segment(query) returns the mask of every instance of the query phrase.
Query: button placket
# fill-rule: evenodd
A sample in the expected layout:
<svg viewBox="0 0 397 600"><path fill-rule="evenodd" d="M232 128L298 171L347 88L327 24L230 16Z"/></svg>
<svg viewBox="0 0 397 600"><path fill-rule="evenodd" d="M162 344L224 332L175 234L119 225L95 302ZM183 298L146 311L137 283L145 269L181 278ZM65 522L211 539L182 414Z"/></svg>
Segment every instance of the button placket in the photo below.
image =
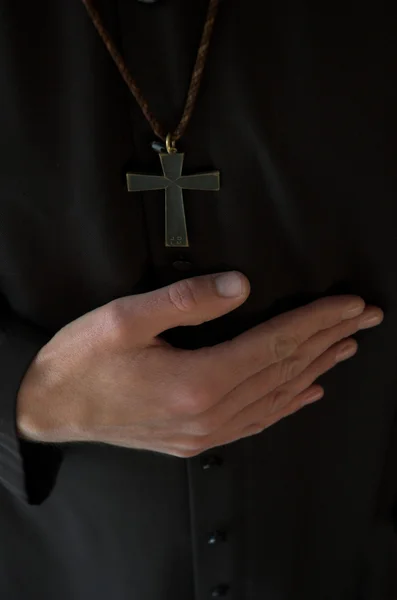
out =
<svg viewBox="0 0 397 600"><path fill-rule="evenodd" d="M223 462L222 458L216 455L210 455L200 457L201 465L201 466L203 470L207 470L215 466L221 466Z"/></svg>
<svg viewBox="0 0 397 600"><path fill-rule="evenodd" d="M211 590L211 598L216 598L223 597L227 595L230 588L231 587L226 584L220 584L216 586Z"/></svg>
<svg viewBox="0 0 397 600"><path fill-rule="evenodd" d="M226 541L227 537L226 531L216 530L212 532L211 532L208 537L208 544L210 545L214 545L220 542L222 542Z"/></svg>
<svg viewBox="0 0 397 600"><path fill-rule="evenodd" d="M177 260L172 263L172 265L176 270L186 272L191 270L192 268L192 263L188 261L184 260Z"/></svg>
<svg viewBox="0 0 397 600"><path fill-rule="evenodd" d="M226 446L221 452L204 454L189 460L189 471L192 514L192 533L197 595L195 600L207 600L211 598L225 597L234 600L233 591L233 561L234 557L233 514L234 507L233 494L233 472L232 461L225 459L229 452Z"/></svg>

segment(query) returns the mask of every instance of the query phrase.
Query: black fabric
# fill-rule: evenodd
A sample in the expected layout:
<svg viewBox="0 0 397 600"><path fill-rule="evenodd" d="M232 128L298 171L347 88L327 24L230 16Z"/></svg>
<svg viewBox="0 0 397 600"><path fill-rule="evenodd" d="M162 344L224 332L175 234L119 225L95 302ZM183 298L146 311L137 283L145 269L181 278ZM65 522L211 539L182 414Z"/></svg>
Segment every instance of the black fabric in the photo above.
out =
<svg viewBox="0 0 397 600"><path fill-rule="evenodd" d="M185 209L191 247L183 250L164 248L164 201L162 192L128 194L125 183L125 171L159 173L158 158L151 148L154 137L92 26L80 1L63 0L28 3L0 0L0 281L1 303L0 384L0 596L9 600L87 600L206 600L217 586L232 600L395 600L397 593L397 354L397 246L396 15L389 3L318 3L313 0L222 3L198 104L180 149L185 152L185 173L220 169L222 188L218 194L185 193ZM201 326L171 330L164 337L181 348L195 348L224 341L277 314L328 294L355 293L386 311L382 326L358 333L359 354L320 378L326 393L321 400L257 435L188 459L97 444L22 444L15 436L15 404L18 386L36 352L65 324L115 298L151 290L187 276L236 269L247 274L253 291L245 304L228 315ZM171 130L180 119L208 1L172 0L150 4L128 0L98 0L97 4L157 117ZM207 541L214 529L226 532L226 539L213 545ZM202 461L208 454L223 460L207 469Z"/></svg>

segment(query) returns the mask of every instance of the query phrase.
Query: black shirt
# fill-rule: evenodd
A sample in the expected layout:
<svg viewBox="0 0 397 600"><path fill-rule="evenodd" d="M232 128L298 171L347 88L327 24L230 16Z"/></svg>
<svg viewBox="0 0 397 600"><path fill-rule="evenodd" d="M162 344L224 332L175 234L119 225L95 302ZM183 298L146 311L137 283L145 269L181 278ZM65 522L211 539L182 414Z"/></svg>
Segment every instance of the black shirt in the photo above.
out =
<svg viewBox="0 0 397 600"><path fill-rule="evenodd" d="M184 200L191 247L181 250L164 247L164 201L162 192L128 194L125 183L126 171L159 173L159 162L150 145L155 138L78 0L46 0L21 4L11 0L0 0L0 287L0 597L9 600L110 600L200 600L223 596L235 600L393 600L397 594L397 427L396 423L397 246L396 15L389 3L318 3L313 0L253 2L223 0L196 109L181 146L187 172L220 169L223 187L217 195L189 192ZM238 269L250 278L252 293L238 310L201 326L168 331L167 340L180 347L197 348L226 340L273 316L329 294L354 293L385 310L385 322L377 329L358 333L358 356L321 377L325 398L256 435L188 459L97 444L40 444L18 440L15 430L16 394L33 355L65 324L115 298L154 289L187 276ZM134 0L98 0L97 6L158 119L171 130L180 118L207 8L207 0L161 0L150 5Z"/></svg>

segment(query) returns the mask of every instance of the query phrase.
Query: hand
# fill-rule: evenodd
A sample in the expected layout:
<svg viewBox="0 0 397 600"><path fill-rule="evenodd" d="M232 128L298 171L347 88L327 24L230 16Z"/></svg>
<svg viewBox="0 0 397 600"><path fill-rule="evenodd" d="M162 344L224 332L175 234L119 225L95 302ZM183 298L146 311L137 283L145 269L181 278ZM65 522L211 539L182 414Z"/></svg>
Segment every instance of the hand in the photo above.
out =
<svg viewBox="0 0 397 600"><path fill-rule="evenodd" d="M358 344L348 336L382 321L383 313L378 307L367 307L361 298L354 296L327 297L269 320L224 343L195 350L176 349L157 336L165 330L182 325L196 325L216 318L235 309L246 300L251 290L246 276L231 272L223 282L215 276L204 276L183 280L153 292L117 299L79 318L61 329L39 353L28 369L18 395L17 421L20 437L45 442L91 441L138 449L144 449L181 457L191 457L209 449L259 432L322 396L324 390L314 383L318 377L355 352ZM216 281L221 285L217 292Z"/></svg>

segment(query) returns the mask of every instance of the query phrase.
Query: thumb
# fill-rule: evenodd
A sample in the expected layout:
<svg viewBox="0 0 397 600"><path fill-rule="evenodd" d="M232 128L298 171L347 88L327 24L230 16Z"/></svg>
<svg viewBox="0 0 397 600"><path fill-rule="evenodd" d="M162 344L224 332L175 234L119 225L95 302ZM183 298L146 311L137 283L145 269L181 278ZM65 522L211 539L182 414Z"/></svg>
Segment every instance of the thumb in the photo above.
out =
<svg viewBox="0 0 397 600"><path fill-rule="evenodd" d="M135 314L139 315L139 328L142 334L153 337L171 328L184 325L197 325L221 316L235 309L248 298L250 291L250 285L248 279L243 274L236 271L207 275L184 279L154 291L135 296L133 308Z"/></svg>

